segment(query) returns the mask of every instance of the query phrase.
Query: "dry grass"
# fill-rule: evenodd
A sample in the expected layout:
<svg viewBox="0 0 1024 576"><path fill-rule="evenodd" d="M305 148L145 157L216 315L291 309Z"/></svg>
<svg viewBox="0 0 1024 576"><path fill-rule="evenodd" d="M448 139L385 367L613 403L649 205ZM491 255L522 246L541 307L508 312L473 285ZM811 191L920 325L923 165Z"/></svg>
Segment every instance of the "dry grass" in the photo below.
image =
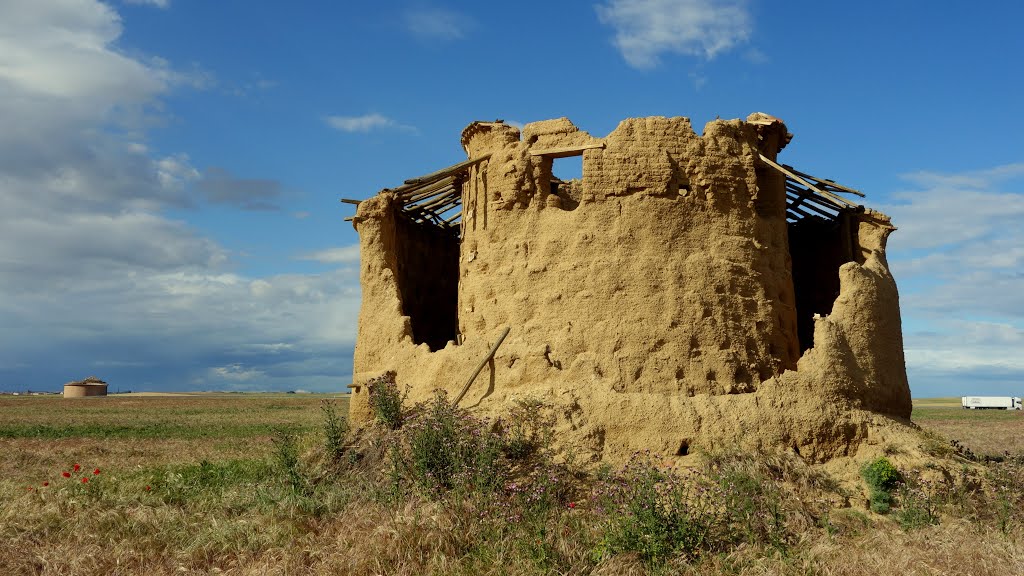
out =
<svg viewBox="0 0 1024 576"><path fill-rule="evenodd" d="M713 462L721 470L730 469L736 478L757 477L776 493L786 532L780 544L754 540L704 554L695 562L679 557L653 567L632 553L599 554L607 524L591 500L552 509L540 522L502 522L490 516L503 504L470 494L436 500L413 492L390 494L386 477L370 473L387 465L383 442L353 466L325 461L321 451L319 397L117 398L76 402L36 397L0 403L0 430L30 430L29 437L5 437L0 445L0 573L7 574L496 574L805 574L886 576L899 574L1006 575L1024 573L1024 514L1019 510L1024 476L1019 463L992 464L992 476L1017 493L976 484L945 492L940 524L904 531L894 519L843 506L842 490L826 475L792 457L724 457ZM274 458L276 446L267 430L286 425L298 435L305 474L318 480L305 492L292 490ZM1020 421L981 414L973 421L979 446L1008 440ZM962 422L942 408L918 406L918 422L937 429ZM58 475L76 462L103 470L87 484ZM153 425L177 432L172 438L154 438L145 427ZM68 418L83 423L78 437L61 427ZM247 436L259 424L261 433Z"/></svg>

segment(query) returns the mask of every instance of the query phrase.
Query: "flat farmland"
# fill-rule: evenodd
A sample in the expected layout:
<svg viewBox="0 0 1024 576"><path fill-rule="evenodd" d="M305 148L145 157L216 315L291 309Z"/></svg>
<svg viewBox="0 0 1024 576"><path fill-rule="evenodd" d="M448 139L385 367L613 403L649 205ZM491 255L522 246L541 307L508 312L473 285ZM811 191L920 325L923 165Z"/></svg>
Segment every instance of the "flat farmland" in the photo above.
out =
<svg viewBox="0 0 1024 576"><path fill-rule="evenodd" d="M915 399L912 420L924 429L935 432L948 439L956 440L979 456L989 456L1024 455L1024 411L988 410L966 410L962 408L960 398L930 398L928 399Z"/></svg>
<svg viewBox="0 0 1024 576"><path fill-rule="evenodd" d="M323 400L333 400L342 414L347 413L347 396L339 399L326 395L270 394L195 394L139 395L129 394L96 398L64 399L58 396L0 397L0 451L7 456L0 460L0 479L31 484L50 479L72 463L103 465L115 464L120 469L194 463L203 461L265 458L270 452L272 434L278 430L306 433L313 429L321 419L320 405Z"/></svg>
<svg viewBox="0 0 1024 576"><path fill-rule="evenodd" d="M344 429L347 396L264 394L184 394L176 395L118 395L104 398L0 397L0 574L92 575L125 574L438 574L815 574L888 576L897 574L1004 575L1024 573L1024 499L1019 492L1024 470L1017 460L979 465L975 475L999 489L952 490L942 485L927 499L901 492L890 515L875 514L863 507L864 495L858 487L848 488L796 457L761 454L711 455L699 475L643 467L637 482L624 482L623 469L571 468L553 460L490 462L502 480L486 490L469 484L445 493L417 488L415 466L424 460L400 460L413 435L445 430L443 418L354 436L331 445L330 421ZM926 430L959 440L978 454L1021 453L1022 418L1016 413L963 411L950 399L915 400L914 420ZM708 490L701 506L675 501L686 512L669 519L649 515L650 507L622 508L612 505L623 491L660 478L645 498L661 498L665 486L700 486ZM652 549L650 536L681 525L701 536L690 548ZM487 435L487 428L455 428L461 449ZM630 549L662 552L655 562ZM432 456L453 448L439 442L428 451Z"/></svg>

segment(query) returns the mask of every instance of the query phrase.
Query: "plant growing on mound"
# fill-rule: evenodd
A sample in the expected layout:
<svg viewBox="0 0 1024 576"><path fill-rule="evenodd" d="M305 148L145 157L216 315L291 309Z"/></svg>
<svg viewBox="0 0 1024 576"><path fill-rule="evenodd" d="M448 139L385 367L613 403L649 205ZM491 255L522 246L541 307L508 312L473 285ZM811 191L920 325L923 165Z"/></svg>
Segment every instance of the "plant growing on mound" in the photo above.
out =
<svg viewBox="0 0 1024 576"><path fill-rule="evenodd" d="M885 457L881 457L865 465L861 470L861 475L869 489L870 509L876 513L885 514L890 511L893 501L892 492L901 480L901 475L894 465Z"/></svg>
<svg viewBox="0 0 1024 576"><path fill-rule="evenodd" d="M718 505L724 495L716 483L695 473L683 473L659 467L652 459L649 453L636 453L622 471L609 477L600 491L598 498L600 508L606 511L605 536L597 552L603 557L622 552L636 552L648 565L657 565L678 553L694 559L714 541L724 528Z"/></svg>
<svg viewBox="0 0 1024 576"><path fill-rule="evenodd" d="M894 512L894 516L904 530L911 530L937 524L939 523L938 508L938 501L933 493L935 489L930 481L922 478L918 475L913 475L898 484L898 489L900 509Z"/></svg>
<svg viewBox="0 0 1024 576"><path fill-rule="evenodd" d="M299 467L299 451L297 441L294 434L285 429L277 429L273 435L274 451L274 459L281 473L288 481L293 491L297 493L308 493L308 484Z"/></svg>
<svg viewBox="0 0 1024 576"><path fill-rule="evenodd" d="M404 455L395 462L405 467L415 484L432 494L436 494L457 488L472 489L488 491L500 483L500 463L502 442L499 436L487 429L485 422L472 417L452 404L444 391L438 391L429 403L417 407L403 429L406 433L407 444Z"/></svg>
<svg viewBox="0 0 1024 576"><path fill-rule="evenodd" d="M396 372L390 371L381 376L370 380L367 384L370 405L377 419L391 429L395 430L401 427L403 422L403 411L404 403L408 395L408 388L405 392L400 391L395 380Z"/></svg>
<svg viewBox="0 0 1024 576"><path fill-rule="evenodd" d="M541 451L549 451L551 447L555 418L551 409L541 400L534 398L525 398L517 401L515 406L509 413L503 423L504 452L510 459L522 459Z"/></svg>
<svg viewBox="0 0 1024 576"><path fill-rule="evenodd" d="M324 400L321 403L321 410L323 415L324 447L327 454L330 458L337 459L344 453L344 441L350 430L349 424L347 420L340 417L337 412L334 401Z"/></svg>

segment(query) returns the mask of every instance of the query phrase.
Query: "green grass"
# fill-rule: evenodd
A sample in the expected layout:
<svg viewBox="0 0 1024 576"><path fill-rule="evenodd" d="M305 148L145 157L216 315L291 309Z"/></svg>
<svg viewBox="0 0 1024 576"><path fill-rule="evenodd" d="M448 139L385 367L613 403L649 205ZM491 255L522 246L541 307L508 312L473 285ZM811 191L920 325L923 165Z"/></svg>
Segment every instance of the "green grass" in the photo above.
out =
<svg viewBox="0 0 1024 576"><path fill-rule="evenodd" d="M92 438L124 440L129 439L185 439L246 437L268 435L276 429L275 425L253 424L243 425L239 424L207 425L199 427L165 423L148 423L133 425L104 424L64 425L15 424L0 425L0 438L8 439L21 438L46 439ZM297 429L303 429L301 425L294 424L287 427Z"/></svg>
<svg viewBox="0 0 1024 576"><path fill-rule="evenodd" d="M0 439L30 438L51 440L77 438L114 439L224 439L267 436L280 427L299 432L310 429L316 425L319 414L317 408L324 396L302 395L273 395L266 397L255 395L235 395L231 396L179 396L157 397L119 396L84 399L66 399L54 397L0 398Z"/></svg>

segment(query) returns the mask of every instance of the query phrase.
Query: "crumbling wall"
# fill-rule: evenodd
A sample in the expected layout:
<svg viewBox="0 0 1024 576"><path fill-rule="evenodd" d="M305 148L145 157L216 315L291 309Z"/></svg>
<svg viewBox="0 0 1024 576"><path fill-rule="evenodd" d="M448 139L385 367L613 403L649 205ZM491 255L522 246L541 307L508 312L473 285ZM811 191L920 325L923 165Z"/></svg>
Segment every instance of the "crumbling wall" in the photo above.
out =
<svg viewBox="0 0 1024 576"><path fill-rule="evenodd" d="M604 139L594 138L563 119L528 124L521 130L499 123L473 123L462 135L469 158L489 157L471 168L463 185L462 241L458 265L458 329L462 340L435 351L417 341L404 305L394 196L387 191L360 204L355 221L361 240L363 301L355 357L355 384L393 369L414 402L428 398L437 387L456 395L472 369L506 326L512 331L462 404L498 416L517 399L532 395L558 407L561 441L599 458L619 459L644 447L681 457L692 449L739 445L788 446L817 461L851 452L867 435L873 412L909 418L910 404L903 355L896 288L884 259L885 238L892 228L884 216L870 212L857 216L855 258L837 272L839 294L829 314L814 321L814 346L801 354L785 206L785 182L759 162L760 153L773 159L789 137L782 123L763 114L747 120L713 121L699 137L685 118L628 119ZM582 152L584 172L577 206L568 207L551 189L551 158ZM367 417L365 388L356 386L351 411L356 422Z"/></svg>
<svg viewBox="0 0 1024 576"><path fill-rule="evenodd" d="M569 369L612 390L696 394L727 394L754 391L758 383L796 364L797 355L794 304L787 257L784 188L758 189L756 176L757 128L738 121L711 123L703 139L695 134L686 118L629 119L603 140L594 139L564 119L526 125L522 140L496 149L486 135L472 132L465 141L471 157L492 153L488 177L494 200L486 208L487 224L480 223L482 206L468 213L461 268L460 331L468 339L509 325L515 329L504 348L519 349L513 370ZM603 143L605 148L585 149L581 203L574 211L565 211L549 197L550 159L529 152ZM754 205L760 195L772 195L770 212L758 213Z"/></svg>

